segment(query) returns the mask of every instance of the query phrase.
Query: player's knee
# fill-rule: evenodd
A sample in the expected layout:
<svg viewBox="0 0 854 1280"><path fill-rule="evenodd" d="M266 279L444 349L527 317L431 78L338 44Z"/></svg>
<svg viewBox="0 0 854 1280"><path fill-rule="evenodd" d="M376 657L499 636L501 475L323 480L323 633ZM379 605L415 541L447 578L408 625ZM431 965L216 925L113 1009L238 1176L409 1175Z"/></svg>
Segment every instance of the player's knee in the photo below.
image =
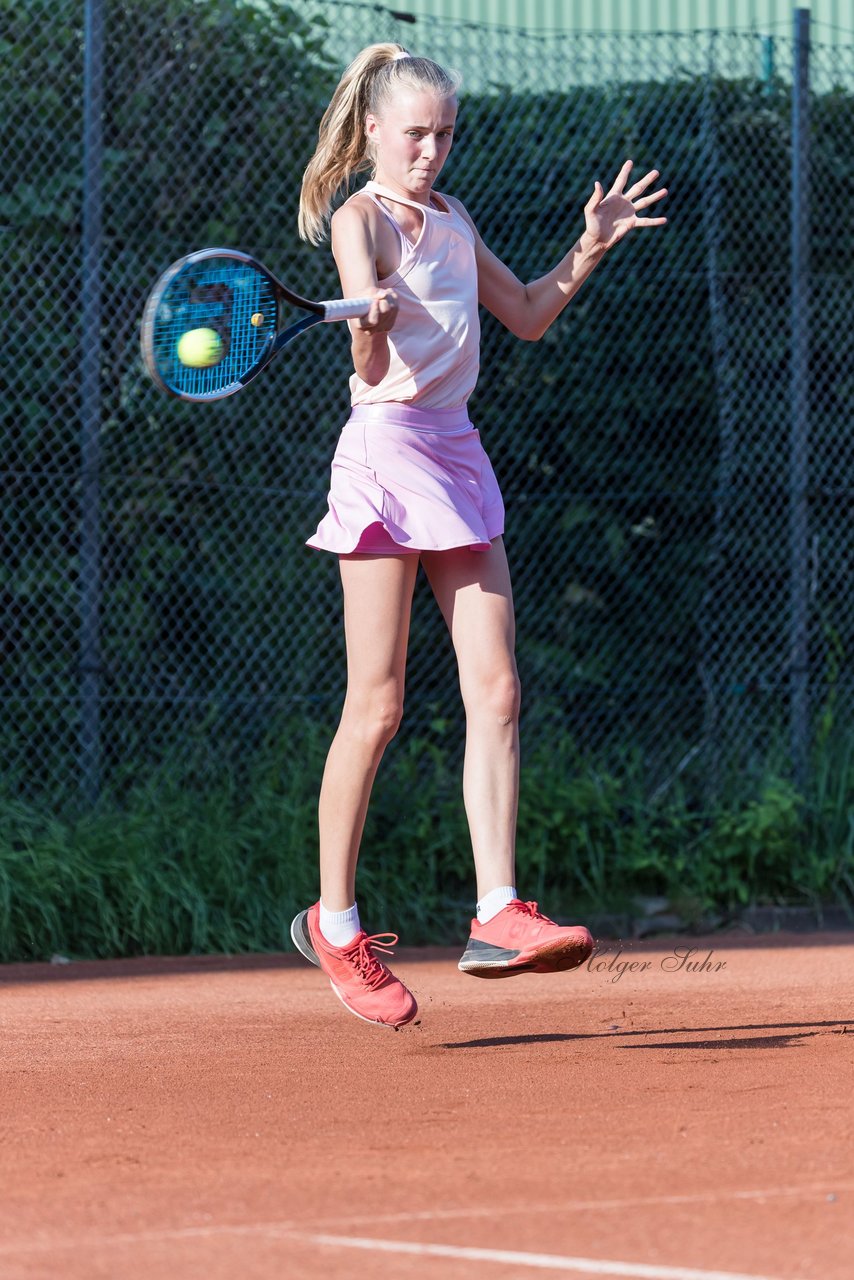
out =
<svg viewBox="0 0 854 1280"><path fill-rule="evenodd" d="M400 725L403 712L402 690L396 681L391 681L374 687L362 687L351 683L348 688L341 719L341 731L354 742L367 747L374 753L381 754L383 749L395 735Z"/></svg>
<svg viewBox="0 0 854 1280"><path fill-rule="evenodd" d="M486 711L498 721L499 725L510 725L518 720L521 701L521 689L518 677L514 671L507 671L492 678L481 690L480 702L482 711Z"/></svg>
<svg viewBox="0 0 854 1280"><path fill-rule="evenodd" d="M380 700L375 704L370 719L370 724L375 740L382 745L386 745L397 733L402 719L403 709L401 702L395 701Z"/></svg>
<svg viewBox="0 0 854 1280"><path fill-rule="evenodd" d="M390 686L376 690L361 700L355 720L351 717L351 725L361 737L376 749L381 749L390 742L399 729L403 712L402 696L398 688Z"/></svg>
<svg viewBox="0 0 854 1280"><path fill-rule="evenodd" d="M500 691L500 704L501 708L500 715L502 722L508 724L514 721L518 721L521 703L521 686L517 673L509 673L502 683Z"/></svg>

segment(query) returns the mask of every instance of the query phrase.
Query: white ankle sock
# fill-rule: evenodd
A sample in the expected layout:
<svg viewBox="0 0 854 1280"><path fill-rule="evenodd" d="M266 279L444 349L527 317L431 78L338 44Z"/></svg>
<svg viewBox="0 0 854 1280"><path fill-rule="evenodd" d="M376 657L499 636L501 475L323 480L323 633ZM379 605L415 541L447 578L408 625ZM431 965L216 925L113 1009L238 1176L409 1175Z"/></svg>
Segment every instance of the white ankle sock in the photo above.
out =
<svg viewBox="0 0 854 1280"><path fill-rule="evenodd" d="M349 909L339 912L331 912L326 909L321 901L319 905L319 924L322 935L332 946L339 947L345 946L355 938L361 929L357 905L355 903Z"/></svg>
<svg viewBox="0 0 854 1280"><path fill-rule="evenodd" d="M500 886L487 893L477 904L477 915L478 923L485 924L500 912L509 902L517 897L515 886Z"/></svg>

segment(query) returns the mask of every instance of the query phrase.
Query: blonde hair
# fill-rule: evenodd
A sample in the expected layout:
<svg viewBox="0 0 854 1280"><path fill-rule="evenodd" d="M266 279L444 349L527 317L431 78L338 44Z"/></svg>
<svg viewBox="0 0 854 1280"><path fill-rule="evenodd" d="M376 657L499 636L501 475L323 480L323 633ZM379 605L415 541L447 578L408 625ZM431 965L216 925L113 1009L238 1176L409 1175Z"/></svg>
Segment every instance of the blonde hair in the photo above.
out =
<svg viewBox="0 0 854 1280"><path fill-rule="evenodd" d="M317 245L325 238L331 207L336 195L348 186L353 174L373 168L366 131L366 114L379 115L396 90L403 86L434 92L437 96L450 97L458 91L460 79L429 59L411 56L402 45L382 42L364 48L346 69L321 120L316 150L304 173L301 191L298 225L300 237Z"/></svg>

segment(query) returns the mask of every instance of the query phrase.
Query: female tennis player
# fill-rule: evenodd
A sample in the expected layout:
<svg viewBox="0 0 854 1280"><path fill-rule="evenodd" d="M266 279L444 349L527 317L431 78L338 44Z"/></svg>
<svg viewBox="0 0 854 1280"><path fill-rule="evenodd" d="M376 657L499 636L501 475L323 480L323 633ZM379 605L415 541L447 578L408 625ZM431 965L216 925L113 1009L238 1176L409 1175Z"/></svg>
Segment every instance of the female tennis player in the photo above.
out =
<svg viewBox="0 0 854 1280"><path fill-rule="evenodd" d="M667 219L637 216L667 194L655 189L656 170L626 188L633 164L627 160L607 194L598 181L584 210L585 229L552 272L525 285L486 247L462 203L433 189L454 141L458 81L437 64L392 43L369 46L348 66L321 121L318 146L303 178L299 234L317 244L324 238L334 197L358 171L370 170L370 180L331 215L331 244L345 296L371 296L372 310L360 321L350 321L354 372L350 380L352 408L334 454L328 510L308 545L338 554L343 591L348 683L341 719L327 758L319 801L321 900L294 918L291 933L296 947L328 976L334 991L351 1012L368 1021L399 1028L416 1016L416 1000L377 956L398 941L395 934L368 936L361 926L355 896L356 865L369 798L379 762L401 719L411 599L420 561L453 640L466 719L463 792L476 869L477 909L459 969L479 977L572 970L590 954L593 940L583 926L561 927L516 894L515 839L519 769L519 684L514 654L514 609L503 539L504 509L499 486L466 407L479 373L479 303L521 339L538 340L609 249L635 227L661 226Z"/></svg>

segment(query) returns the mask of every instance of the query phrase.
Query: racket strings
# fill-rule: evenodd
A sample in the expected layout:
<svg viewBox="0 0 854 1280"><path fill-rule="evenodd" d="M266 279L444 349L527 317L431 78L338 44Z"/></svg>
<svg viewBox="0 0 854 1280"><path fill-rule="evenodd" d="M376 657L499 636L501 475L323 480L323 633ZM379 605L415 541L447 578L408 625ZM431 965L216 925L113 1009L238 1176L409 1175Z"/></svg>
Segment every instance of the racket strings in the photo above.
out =
<svg viewBox="0 0 854 1280"><path fill-rule="evenodd" d="M277 298L272 284L265 274L247 265L223 258L212 258L182 269L169 284L161 299L154 319L152 341L155 361L162 380L174 391L195 397L210 396L238 382L264 358L275 336L278 316ZM179 357L179 345L184 335L195 330L212 330L220 342L211 349L216 362L200 367L186 363Z"/></svg>

